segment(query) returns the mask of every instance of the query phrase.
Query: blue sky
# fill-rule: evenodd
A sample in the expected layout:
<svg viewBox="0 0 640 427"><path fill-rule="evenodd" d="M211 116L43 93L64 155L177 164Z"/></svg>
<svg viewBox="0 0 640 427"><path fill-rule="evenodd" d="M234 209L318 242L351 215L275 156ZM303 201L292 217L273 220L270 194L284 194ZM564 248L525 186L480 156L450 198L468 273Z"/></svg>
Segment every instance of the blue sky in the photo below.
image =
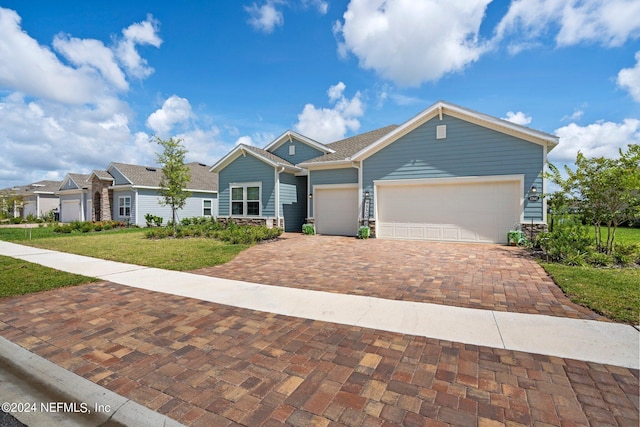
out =
<svg viewBox="0 0 640 427"><path fill-rule="evenodd" d="M112 161L153 165L158 147L148 141L153 135L182 137L189 152L187 160L212 164L240 142L262 147L289 128L325 143L391 124L400 124L440 99L560 136L561 144L549 154L552 163L569 165L579 149L589 156L615 156L619 148L640 141L640 0L384 0L126 1L95 2L77 1L0 1L0 188L47 179L62 179L67 172L81 173L104 168Z"/></svg>

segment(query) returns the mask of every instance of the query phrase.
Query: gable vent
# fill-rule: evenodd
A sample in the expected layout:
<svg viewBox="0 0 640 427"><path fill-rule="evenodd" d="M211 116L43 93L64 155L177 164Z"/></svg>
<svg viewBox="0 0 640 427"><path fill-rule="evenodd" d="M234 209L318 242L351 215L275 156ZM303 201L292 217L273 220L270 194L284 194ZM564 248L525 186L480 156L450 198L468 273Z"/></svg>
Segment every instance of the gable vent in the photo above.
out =
<svg viewBox="0 0 640 427"><path fill-rule="evenodd" d="M436 127L436 139L446 139L446 125L439 125L437 126Z"/></svg>

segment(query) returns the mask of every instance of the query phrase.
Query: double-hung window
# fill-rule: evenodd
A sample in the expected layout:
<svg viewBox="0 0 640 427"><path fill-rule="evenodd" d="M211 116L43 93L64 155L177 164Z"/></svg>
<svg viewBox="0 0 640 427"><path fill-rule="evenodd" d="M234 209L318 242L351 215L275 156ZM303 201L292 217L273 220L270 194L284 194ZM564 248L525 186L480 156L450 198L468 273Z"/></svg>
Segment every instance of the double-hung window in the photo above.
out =
<svg viewBox="0 0 640 427"><path fill-rule="evenodd" d="M119 197L119 216L122 217L130 217L131 215L131 197L129 196L123 196Z"/></svg>
<svg viewBox="0 0 640 427"><path fill-rule="evenodd" d="M204 199L203 202L203 216L213 216L212 201L211 199Z"/></svg>
<svg viewBox="0 0 640 427"><path fill-rule="evenodd" d="M261 186L257 183L250 183L246 184L231 184L231 214L234 216L259 216L261 201L260 202Z"/></svg>

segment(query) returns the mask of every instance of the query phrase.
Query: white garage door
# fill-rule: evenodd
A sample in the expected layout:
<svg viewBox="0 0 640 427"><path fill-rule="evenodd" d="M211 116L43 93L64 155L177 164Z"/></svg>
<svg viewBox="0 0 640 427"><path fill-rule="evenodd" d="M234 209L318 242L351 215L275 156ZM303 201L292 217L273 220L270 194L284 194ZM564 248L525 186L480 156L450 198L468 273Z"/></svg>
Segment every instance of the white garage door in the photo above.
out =
<svg viewBox="0 0 640 427"><path fill-rule="evenodd" d="M421 183L412 185L388 185L376 183L378 220L376 225L378 237L387 238L446 241L482 242L506 243L507 232L520 222L520 190L521 185L519 181L470 182L453 180L442 183Z"/></svg>
<svg viewBox="0 0 640 427"><path fill-rule="evenodd" d="M357 187L320 187L314 186L314 213L316 232L320 234L354 236L357 234L358 224L358 191Z"/></svg>
<svg viewBox="0 0 640 427"><path fill-rule="evenodd" d="M80 200L63 200L61 206L61 210L60 221L66 223L74 221L80 220Z"/></svg>

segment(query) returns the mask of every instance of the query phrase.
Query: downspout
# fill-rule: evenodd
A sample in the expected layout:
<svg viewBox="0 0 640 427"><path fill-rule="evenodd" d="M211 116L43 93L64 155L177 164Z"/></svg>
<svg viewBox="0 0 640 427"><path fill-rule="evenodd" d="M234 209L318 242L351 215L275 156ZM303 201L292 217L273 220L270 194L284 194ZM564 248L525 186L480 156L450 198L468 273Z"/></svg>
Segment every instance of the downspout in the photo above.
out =
<svg viewBox="0 0 640 427"><path fill-rule="evenodd" d="M357 225L360 225L360 221L364 220L363 215L363 195L362 180L362 176L361 163L359 164L358 162L352 161L352 167L357 169L358 171L358 195L359 213L358 218L359 216L359 224Z"/></svg>
<svg viewBox="0 0 640 427"><path fill-rule="evenodd" d="M280 227L280 202L279 198L280 192L280 175L283 171L284 173L285 167L281 166L281 170L275 169L276 173L276 184L275 205L276 223L276 227Z"/></svg>
<svg viewBox="0 0 640 427"><path fill-rule="evenodd" d="M138 194L138 189L136 188L134 189L135 205L135 212L134 221L135 225L138 225L138 217L139 213L138 212L139 199Z"/></svg>

